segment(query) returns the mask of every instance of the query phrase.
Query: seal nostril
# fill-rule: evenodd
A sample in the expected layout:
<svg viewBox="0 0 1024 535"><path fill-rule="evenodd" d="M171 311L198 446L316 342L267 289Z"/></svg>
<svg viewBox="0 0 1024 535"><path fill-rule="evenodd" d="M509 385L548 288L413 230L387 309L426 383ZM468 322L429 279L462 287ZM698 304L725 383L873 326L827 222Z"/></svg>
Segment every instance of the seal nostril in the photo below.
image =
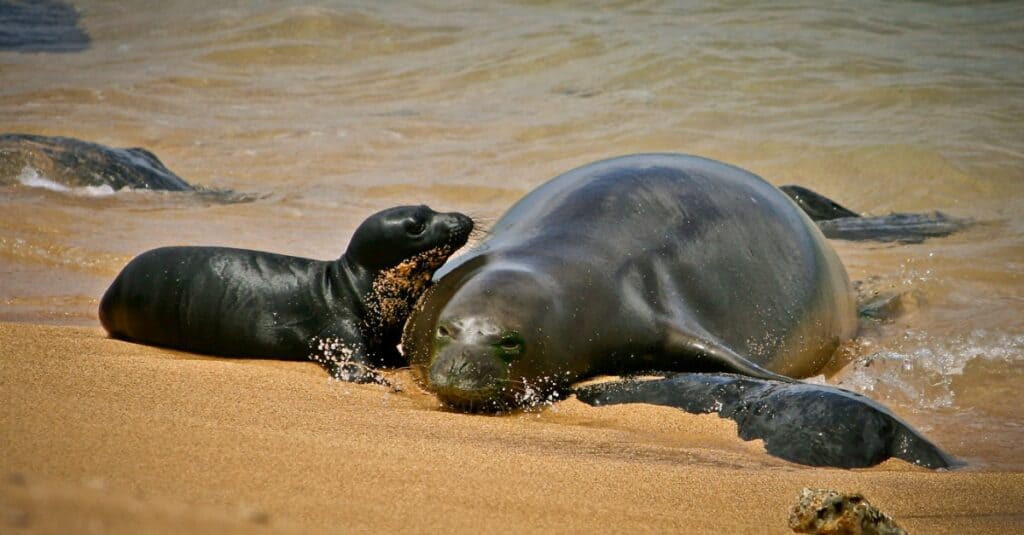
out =
<svg viewBox="0 0 1024 535"><path fill-rule="evenodd" d="M451 334L449 330L445 325L442 325L438 327L438 336L447 338L451 336Z"/></svg>

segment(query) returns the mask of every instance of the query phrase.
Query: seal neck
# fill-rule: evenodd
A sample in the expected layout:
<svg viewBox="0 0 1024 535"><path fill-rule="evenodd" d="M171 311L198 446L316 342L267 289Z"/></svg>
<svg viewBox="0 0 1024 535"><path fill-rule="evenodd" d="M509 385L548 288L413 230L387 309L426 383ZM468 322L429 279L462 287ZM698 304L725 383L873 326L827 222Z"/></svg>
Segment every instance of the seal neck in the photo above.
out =
<svg viewBox="0 0 1024 535"><path fill-rule="evenodd" d="M352 298L342 302L350 302L358 312L359 317L365 317L366 309L365 301L371 292L374 275L366 268L349 260L346 254L336 261L331 263L328 269L328 278L335 292L342 294L347 294Z"/></svg>

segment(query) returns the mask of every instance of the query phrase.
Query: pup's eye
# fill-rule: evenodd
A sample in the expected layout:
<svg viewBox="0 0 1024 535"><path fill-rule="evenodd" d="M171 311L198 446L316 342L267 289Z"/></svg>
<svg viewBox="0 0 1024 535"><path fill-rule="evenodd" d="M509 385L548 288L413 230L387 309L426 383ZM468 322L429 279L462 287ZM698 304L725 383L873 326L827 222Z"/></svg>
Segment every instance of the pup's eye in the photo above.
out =
<svg viewBox="0 0 1024 535"><path fill-rule="evenodd" d="M407 221L405 224L405 228L407 232L411 235L418 235L423 233L426 229L426 223L419 221Z"/></svg>

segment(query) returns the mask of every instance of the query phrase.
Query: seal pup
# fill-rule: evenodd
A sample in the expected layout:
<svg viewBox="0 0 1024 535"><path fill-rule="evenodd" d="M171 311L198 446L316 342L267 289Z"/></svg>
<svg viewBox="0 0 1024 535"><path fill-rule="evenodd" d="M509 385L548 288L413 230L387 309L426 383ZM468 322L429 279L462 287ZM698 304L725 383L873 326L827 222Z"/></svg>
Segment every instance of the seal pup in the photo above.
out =
<svg viewBox="0 0 1024 535"><path fill-rule="evenodd" d="M417 379L447 405L463 410L506 410L533 400L565 396L569 384L598 375L624 375L640 371L724 371L783 382L813 374L827 363L837 346L855 334L857 320L854 293L842 264L818 228L788 196L753 173L713 160L681 154L636 154L592 163L564 174L535 189L507 211L484 241L437 272L437 282L425 295L406 325L402 343Z"/></svg>
<svg viewBox="0 0 1024 535"><path fill-rule="evenodd" d="M333 261L321 261L258 251L220 247L165 247L144 252L127 264L105 293L99 307L99 319L112 338L222 356L306 359L323 350L339 353L340 359L318 359L334 377L357 382L380 380L368 366L397 364L402 361L396 347L404 323L412 307L429 284L433 273L451 254L465 244L474 226L470 217L459 213L438 213L425 206L403 206L384 210L369 217L357 228L344 255Z"/></svg>

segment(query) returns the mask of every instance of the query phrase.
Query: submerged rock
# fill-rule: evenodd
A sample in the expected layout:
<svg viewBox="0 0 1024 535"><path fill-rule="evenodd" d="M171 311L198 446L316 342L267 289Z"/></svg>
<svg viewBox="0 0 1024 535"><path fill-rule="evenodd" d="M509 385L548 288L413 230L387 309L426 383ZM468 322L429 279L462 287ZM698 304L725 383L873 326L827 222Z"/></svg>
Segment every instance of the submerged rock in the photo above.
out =
<svg viewBox="0 0 1024 535"><path fill-rule="evenodd" d="M78 24L80 16L77 10L66 2L55 0L42 0L20 1L0 0L0 50L11 50L19 52L76 52L86 50L90 44L91 38Z"/></svg>
<svg viewBox="0 0 1024 535"><path fill-rule="evenodd" d="M191 184L171 171L151 152L142 148L112 148L99 144L66 137L55 137L21 134L0 134L0 186L19 184L64 192L85 190L89 194L108 194L122 190L184 192L204 201L219 203L249 202L262 198L257 195Z"/></svg>
<svg viewBox="0 0 1024 535"><path fill-rule="evenodd" d="M861 494L844 494L833 490L804 488L798 498L798 502L790 511L789 526L794 532L821 535L907 535L905 531L891 518L872 505Z"/></svg>
<svg viewBox="0 0 1024 535"><path fill-rule="evenodd" d="M93 187L108 186L114 190L126 188L173 191L195 191L196 188L166 168L154 154L143 148L119 149L66 137L54 137L20 134L0 134L0 184L14 183L29 169L49 180L68 187Z"/></svg>

